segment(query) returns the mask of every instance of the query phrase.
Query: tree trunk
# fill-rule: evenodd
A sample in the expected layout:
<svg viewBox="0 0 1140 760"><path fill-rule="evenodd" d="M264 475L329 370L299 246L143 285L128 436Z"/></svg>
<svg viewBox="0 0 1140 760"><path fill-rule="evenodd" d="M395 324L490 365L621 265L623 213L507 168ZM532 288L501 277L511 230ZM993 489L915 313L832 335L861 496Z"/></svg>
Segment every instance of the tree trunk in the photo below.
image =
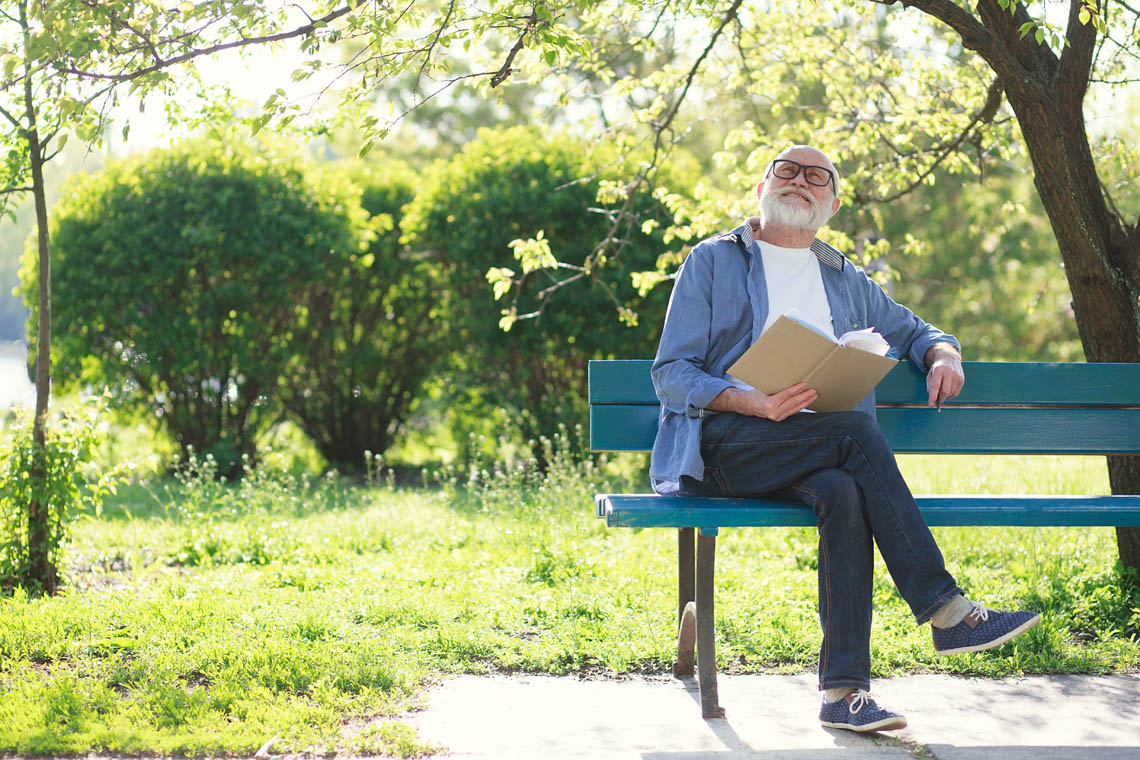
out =
<svg viewBox="0 0 1140 760"><path fill-rule="evenodd" d="M1059 60L1051 53L1016 37L1016 26L1028 17L1012 16L991 0L983 0L978 7L985 24L1004 39L1017 64L997 71L1017 119L1034 168L1034 182L1059 244L1073 300L1072 304L1087 361L1140 363L1140 289L1136 275L1140 252L1140 240L1109 209L1101 187L1083 119L1083 98L1088 86L1088 72L1096 31L1070 23L1070 47ZM1116 456L1107 458L1112 493L1140 494L1140 457ZM1116 530L1121 561L1127 566L1140 569L1140 528L1122 527Z"/></svg>
<svg viewBox="0 0 1140 760"><path fill-rule="evenodd" d="M1113 493L1140 493L1140 456L1109 456L1107 461L1111 488ZM1117 542L1120 559L1124 566L1140 570L1140 527L1116 527Z"/></svg>
<svg viewBox="0 0 1140 760"><path fill-rule="evenodd" d="M45 187L43 173L44 146L40 142L32 84L32 73L29 65L25 73L24 100L37 231L38 251L38 328L36 362L36 403L33 427L34 456L30 473L33 485L33 495L28 505L28 579L44 593L53 594L58 587L58 575L52 555L53 543L46 461L46 429L50 392L50 336L51 332L50 267L50 252ZM25 3L20 4L20 14L27 48L28 27Z"/></svg>

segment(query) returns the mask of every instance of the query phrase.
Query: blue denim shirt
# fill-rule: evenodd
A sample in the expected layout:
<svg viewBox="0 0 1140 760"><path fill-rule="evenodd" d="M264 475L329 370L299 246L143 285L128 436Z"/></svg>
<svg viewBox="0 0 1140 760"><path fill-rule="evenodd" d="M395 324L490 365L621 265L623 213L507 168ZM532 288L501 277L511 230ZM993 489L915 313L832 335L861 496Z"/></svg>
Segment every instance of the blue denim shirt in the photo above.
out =
<svg viewBox="0 0 1140 760"><path fill-rule="evenodd" d="M759 336L768 314L768 295L760 250L748 221L730 232L705 240L693 248L677 274L651 375L656 393L661 402L659 424L651 457L650 476L658 491L667 491L685 475L703 481L704 468L700 452L702 414L705 406L732 384L724 377L728 369ZM818 260L835 333L874 327L892 347L889 355L925 366L925 354L934 343L945 342L960 347L954 336L943 333L888 297L881 287L835 249L817 239L810 245ZM874 417L875 405L873 391L855 407Z"/></svg>

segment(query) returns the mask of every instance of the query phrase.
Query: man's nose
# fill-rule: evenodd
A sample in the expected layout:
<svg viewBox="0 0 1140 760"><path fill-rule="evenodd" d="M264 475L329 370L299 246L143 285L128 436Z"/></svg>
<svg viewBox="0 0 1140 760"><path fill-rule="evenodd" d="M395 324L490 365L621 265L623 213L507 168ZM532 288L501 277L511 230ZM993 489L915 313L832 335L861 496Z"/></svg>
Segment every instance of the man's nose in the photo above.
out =
<svg viewBox="0 0 1140 760"><path fill-rule="evenodd" d="M792 179L788 180L789 183L793 183L798 186L806 188L809 184L806 179L805 172L806 171L800 170Z"/></svg>

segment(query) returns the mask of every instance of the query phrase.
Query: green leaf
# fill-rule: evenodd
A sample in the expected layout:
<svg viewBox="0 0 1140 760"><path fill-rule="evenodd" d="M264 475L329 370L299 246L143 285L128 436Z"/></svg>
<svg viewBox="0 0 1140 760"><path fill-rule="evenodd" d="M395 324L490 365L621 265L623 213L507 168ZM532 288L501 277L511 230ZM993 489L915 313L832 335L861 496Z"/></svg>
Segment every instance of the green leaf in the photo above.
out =
<svg viewBox="0 0 1140 760"><path fill-rule="evenodd" d="M1082 25L1087 25L1091 18L1091 15L1086 7L1082 7L1079 13L1079 20Z"/></svg>
<svg viewBox="0 0 1140 760"><path fill-rule="evenodd" d="M514 271L509 268L503 267L493 267L486 272L486 279L492 284L494 300L499 300L510 291L513 284Z"/></svg>

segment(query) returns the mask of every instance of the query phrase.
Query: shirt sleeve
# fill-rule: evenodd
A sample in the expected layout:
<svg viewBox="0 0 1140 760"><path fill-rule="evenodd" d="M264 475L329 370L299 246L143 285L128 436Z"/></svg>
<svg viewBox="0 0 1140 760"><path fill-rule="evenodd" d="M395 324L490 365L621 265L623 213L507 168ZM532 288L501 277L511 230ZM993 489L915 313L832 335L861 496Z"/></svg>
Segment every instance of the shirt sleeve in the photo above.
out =
<svg viewBox="0 0 1140 760"><path fill-rule="evenodd" d="M924 321L909 309L897 303L886 294L882 288L857 267L853 267L855 276L860 279L870 322L869 326L875 327L891 346L891 355L908 358L916 365L926 370L925 355L932 346L938 343L948 343L961 350L959 341L953 336Z"/></svg>
<svg viewBox="0 0 1140 760"><path fill-rule="evenodd" d="M695 246L678 272L670 299L658 349L652 368L651 374L657 396L670 411L680 414L695 415L731 384L723 378L712 377L706 370L710 341L712 314L713 264L708 244Z"/></svg>

